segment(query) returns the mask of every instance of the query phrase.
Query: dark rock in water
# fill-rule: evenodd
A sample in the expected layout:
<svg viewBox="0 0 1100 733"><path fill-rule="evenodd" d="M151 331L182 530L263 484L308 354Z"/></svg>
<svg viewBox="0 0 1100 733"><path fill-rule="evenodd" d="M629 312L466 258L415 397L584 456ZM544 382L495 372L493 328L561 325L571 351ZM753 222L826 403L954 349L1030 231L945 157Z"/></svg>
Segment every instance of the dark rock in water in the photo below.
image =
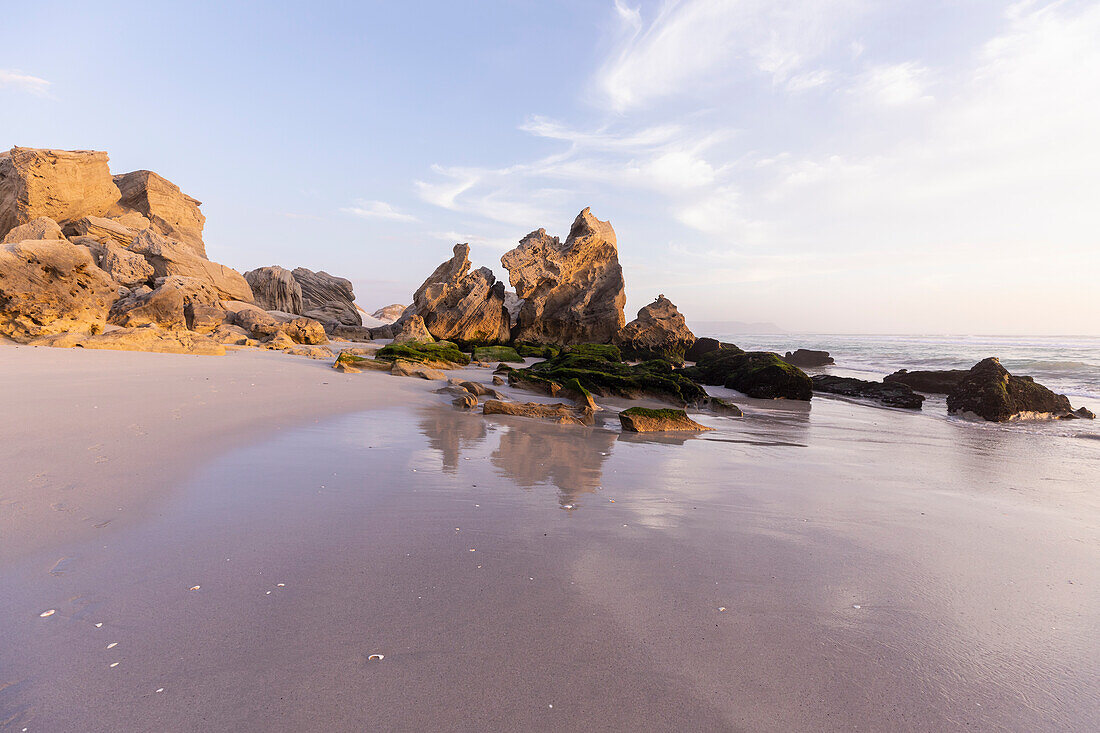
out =
<svg viewBox="0 0 1100 733"><path fill-rule="evenodd" d="M742 352L742 350L732 344L721 342L715 339L708 337L702 337L695 340L691 347L686 350L684 355L685 361L697 362L705 354L722 349L731 349L737 352Z"/></svg>
<svg viewBox="0 0 1100 733"><path fill-rule="evenodd" d="M915 392L909 387L900 383L888 383L868 381L831 375L814 375L812 379L814 391L875 400L891 407L920 410L925 397Z"/></svg>
<svg viewBox="0 0 1100 733"><path fill-rule="evenodd" d="M813 368L835 364L834 360L827 351L800 349L793 352L787 351L783 358L788 363L801 368Z"/></svg>
<svg viewBox="0 0 1100 733"><path fill-rule="evenodd" d="M619 348L608 344L583 344L564 349L558 355L524 369L507 370L509 383L554 395L574 378L585 389L598 396L614 396L635 399L647 397L669 400L678 404L693 404L706 399L706 393L699 385L684 376L682 370L674 370L669 362L662 360L651 360L635 365L623 364Z"/></svg>
<svg viewBox="0 0 1100 733"><path fill-rule="evenodd" d="M688 367L679 371L682 375L701 384L720 385L739 391L751 397L766 399L790 399L808 401L812 398L813 386L809 376L796 367L786 362L776 354L769 352L744 352L732 349L720 349L703 355L694 367Z"/></svg>
<svg viewBox="0 0 1100 733"><path fill-rule="evenodd" d="M1095 413L1084 407L1082 407L1066 416L1067 417L1085 419L1095 419Z"/></svg>
<svg viewBox="0 0 1100 733"><path fill-rule="evenodd" d="M713 430L690 419L684 410L674 409L651 409L639 407L632 407L619 414L620 422L623 430L631 432L699 432Z"/></svg>
<svg viewBox="0 0 1100 733"><path fill-rule="evenodd" d="M948 411L952 414L972 414L989 421L999 422L1032 418L1064 418L1072 412L1069 400L1034 382L1031 377L1011 375L1000 363L997 358L991 357L976 364L947 396Z"/></svg>
<svg viewBox="0 0 1100 733"><path fill-rule="evenodd" d="M695 343L695 337L689 329L683 316L671 301L661 295L655 301L639 310L637 318L629 323L613 338L612 342L620 347L625 358L632 360L641 360L663 358L675 364L683 364L685 351Z"/></svg>
<svg viewBox="0 0 1100 733"><path fill-rule="evenodd" d="M716 414L733 417L743 417L743 412L739 406L727 399L715 397L711 397L708 403L710 407Z"/></svg>
<svg viewBox="0 0 1100 733"><path fill-rule="evenodd" d="M922 370L911 371L902 369L885 377L883 381L887 383L900 383L920 392L931 394L947 394L968 374L969 370Z"/></svg>

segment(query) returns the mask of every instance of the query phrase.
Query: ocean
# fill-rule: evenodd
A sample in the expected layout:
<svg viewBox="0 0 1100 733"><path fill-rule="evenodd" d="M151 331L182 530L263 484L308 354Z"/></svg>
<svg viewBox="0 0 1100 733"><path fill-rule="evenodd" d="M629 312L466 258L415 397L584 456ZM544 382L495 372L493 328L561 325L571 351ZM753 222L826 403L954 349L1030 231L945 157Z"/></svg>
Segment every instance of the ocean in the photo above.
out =
<svg viewBox="0 0 1100 733"><path fill-rule="evenodd" d="M1100 337L1088 336L886 335L816 334L742 334L726 329L721 322L697 324L696 334L734 343L744 349L783 352L800 348L827 350L837 363L827 371L868 379L878 379L899 369L920 370L969 368L985 357L994 356L1013 374L1031 376L1054 391L1068 396L1075 408L1082 405L1100 413Z"/></svg>

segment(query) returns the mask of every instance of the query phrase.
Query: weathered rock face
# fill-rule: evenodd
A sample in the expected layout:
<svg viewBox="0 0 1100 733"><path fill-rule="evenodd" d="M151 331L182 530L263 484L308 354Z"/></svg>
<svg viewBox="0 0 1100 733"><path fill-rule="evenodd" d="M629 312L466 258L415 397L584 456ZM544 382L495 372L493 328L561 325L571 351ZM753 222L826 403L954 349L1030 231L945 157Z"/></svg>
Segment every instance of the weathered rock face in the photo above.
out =
<svg viewBox="0 0 1100 733"><path fill-rule="evenodd" d="M2 240L3 244L13 243L30 240L41 240L48 239L59 240L65 238L61 228L56 222L47 217L39 217L10 230Z"/></svg>
<svg viewBox="0 0 1100 733"><path fill-rule="evenodd" d="M112 179L120 192L122 205L143 215L156 232L181 242L197 256L205 258L206 252L202 239L205 217L198 208L202 203L180 191L179 187L152 171L141 170L116 176Z"/></svg>
<svg viewBox="0 0 1100 733"><path fill-rule="evenodd" d="M226 299L250 302L254 299L251 289L242 275L234 270L194 254L192 249L174 240L166 238L150 229L146 229L135 236L130 249L144 257L153 267L156 277L176 275L195 278L206 281Z"/></svg>
<svg viewBox="0 0 1100 733"><path fill-rule="evenodd" d="M71 237L86 236L101 242L107 242L112 241L123 247L129 247L137 232L121 223L106 218L91 216L85 216L71 222L64 227L65 235Z"/></svg>
<svg viewBox="0 0 1100 733"><path fill-rule="evenodd" d="M356 326L362 326L362 318L355 304L355 296L350 280L333 276L323 271L314 272L306 268L294 268L292 273L301 290L302 304L301 314L317 320L328 327L333 324Z"/></svg>
<svg viewBox="0 0 1100 733"><path fill-rule="evenodd" d="M279 266L257 268L244 273L244 277L251 288L256 303L265 310L276 310L298 315L302 314L302 289L291 272Z"/></svg>
<svg viewBox="0 0 1100 733"><path fill-rule="evenodd" d="M90 247L97 258L99 267L109 274L117 282L128 287L134 287L151 281L155 276L154 268L145 258L138 254L110 243Z"/></svg>
<svg viewBox="0 0 1100 733"><path fill-rule="evenodd" d="M393 323L399 318L405 310L406 306L399 304L392 304L377 310L371 314L373 318L377 319L386 323Z"/></svg>
<svg viewBox="0 0 1100 733"><path fill-rule="evenodd" d="M695 336L688 328L685 320L671 301L661 295L656 301L642 308L638 313L638 317L629 323L614 337L613 342L621 348L624 358L631 360L641 360L657 358L663 358L677 364L683 364L686 352L695 342Z"/></svg>
<svg viewBox="0 0 1100 733"><path fill-rule="evenodd" d="M502 264L509 272L509 280L519 298L523 299L512 336L517 340L557 344L608 343L626 324L624 313L625 294L622 270L618 260L616 237L610 223L597 220L586 207L577 217L564 244L541 229L528 234L517 247L502 256Z"/></svg>
<svg viewBox="0 0 1100 733"><path fill-rule="evenodd" d="M593 421L592 414L562 403L551 404L535 403L523 403L505 402L497 400L487 400L483 407L483 414L488 415L497 414L550 420L562 424L590 425Z"/></svg>
<svg viewBox="0 0 1100 733"><path fill-rule="evenodd" d="M417 315L422 318L427 329L435 338L471 342L507 342L510 337L510 319L504 305L504 282L498 282L490 269L484 267L470 272L469 244L456 244L453 250L453 257L436 268L415 293L413 299Z"/></svg>
<svg viewBox="0 0 1100 733"><path fill-rule="evenodd" d="M920 392L932 394L948 394L965 377L969 374L969 370L924 370L910 371L903 369L885 377L883 381L889 383L900 383Z"/></svg>
<svg viewBox="0 0 1100 733"><path fill-rule="evenodd" d="M68 151L14 147L8 153L0 153L0 236L6 235L11 229L40 217L47 217L62 225L83 216L106 216L117 206L121 195L110 174L107 153L97 151Z"/></svg>
<svg viewBox="0 0 1100 733"><path fill-rule="evenodd" d="M182 329L213 331L225 318L226 312L218 306L219 294L203 280L176 276L157 279L155 289L142 288L115 302L110 311L109 322L114 325L133 328L154 325L167 330ZM199 328L194 328L195 313L199 313ZM218 322L211 323L216 317Z"/></svg>
<svg viewBox="0 0 1100 733"><path fill-rule="evenodd" d="M422 342L433 342L434 338L428 330L423 319L418 313L403 322L399 329L393 334L393 343Z"/></svg>
<svg viewBox="0 0 1100 733"><path fill-rule="evenodd" d="M720 385L737 390L751 397L766 399L789 399L809 401L812 397L813 385L808 375L771 352L744 352L735 348L712 351L702 356L695 366L682 369L682 375L703 384Z"/></svg>
<svg viewBox="0 0 1100 733"><path fill-rule="evenodd" d="M814 391L868 399L880 402L886 406L920 410L925 398L904 384L876 382L830 375L816 375L811 377Z"/></svg>
<svg viewBox="0 0 1100 733"><path fill-rule="evenodd" d="M623 430L629 432L699 432L713 430L689 418L684 410L674 409L651 409L639 407L633 407L619 413L620 422Z"/></svg>
<svg viewBox="0 0 1100 733"><path fill-rule="evenodd" d="M1032 418L1058 418L1067 416L1072 412L1069 400L1034 382L1031 377L1011 375L996 358L990 357L976 364L947 396L948 411L952 414L972 414L989 421L999 422Z"/></svg>
<svg viewBox="0 0 1100 733"><path fill-rule="evenodd" d="M21 342L65 332L98 333L104 329L109 308L116 296L117 286L95 263L86 249L62 240L37 240L0 245L0 333Z"/></svg>
<svg viewBox="0 0 1100 733"><path fill-rule="evenodd" d="M801 368L813 368L835 364L834 360L827 351L799 349L793 352L787 351L783 358L788 363Z"/></svg>
<svg viewBox="0 0 1100 733"><path fill-rule="evenodd" d="M138 328L123 328L104 333L92 335L84 335L73 333L64 333L33 341L31 345L37 345L68 348L77 347L89 349L99 349L210 355L223 355L226 347L210 338L184 330L165 330L152 325Z"/></svg>

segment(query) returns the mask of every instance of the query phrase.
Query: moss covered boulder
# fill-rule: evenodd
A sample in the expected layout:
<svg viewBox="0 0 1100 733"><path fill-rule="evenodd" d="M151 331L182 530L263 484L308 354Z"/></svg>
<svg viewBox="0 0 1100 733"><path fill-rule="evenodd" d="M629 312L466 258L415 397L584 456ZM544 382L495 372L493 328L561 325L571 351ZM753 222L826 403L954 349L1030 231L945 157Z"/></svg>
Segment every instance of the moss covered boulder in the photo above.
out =
<svg viewBox="0 0 1100 733"><path fill-rule="evenodd" d="M799 369L786 362L775 353L767 352L742 352L732 349L720 349L702 355L696 365L682 370L684 376L704 384L724 386L741 392L751 397L766 399L788 399L810 401L813 391L813 384L809 376Z"/></svg>
<svg viewBox="0 0 1100 733"><path fill-rule="evenodd" d="M475 347L473 350L473 358L475 361L488 362L509 362L524 363L524 358L514 348L507 346L501 346L487 346Z"/></svg>
<svg viewBox="0 0 1100 733"><path fill-rule="evenodd" d="M1012 375L1002 366L997 358L989 357L975 365L947 396L948 412L952 414L973 415L989 421L998 422L1023 419L1040 419L1074 417L1086 417L1090 414L1073 413L1068 399L1035 382L1032 377Z"/></svg>
<svg viewBox="0 0 1100 733"><path fill-rule="evenodd" d="M619 414L620 422L623 430L629 432L699 432L713 429L690 420L684 410L674 409L653 409L638 407L632 407Z"/></svg>
<svg viewBox="0 0 1100 733"><path fill-rule="evenodd" d="M547 359L558 355L561 351L558 347L551 345L522 342L515 344L514 348L520 356L527 358L536 358Z"/></svg>
<svg viewBox="0 0 1100 733"><path fill-rule="evenodd" d="M509 370L508 375L509 383L555 394L568 384L572 387L573 383L594 395L623 397L630 399L653 397L681 404L693 404L706 398L706 393L700 386L677 371L665 360L650 360L637 365L624 364L618 347L608 344L584 344L564 349L559 355L525 369Z"/></svg>
<svg viewBox="0 0 1100 733"><path fill-rule="evenodd" d="M444 341L432 343L412 341L398 344L390 344L380 349L376 355L377 359L388 361L406 361L444 368L451 368L455 366L464 366L470 363L470 357L460 351L456 345L450 342Z"/></svg>

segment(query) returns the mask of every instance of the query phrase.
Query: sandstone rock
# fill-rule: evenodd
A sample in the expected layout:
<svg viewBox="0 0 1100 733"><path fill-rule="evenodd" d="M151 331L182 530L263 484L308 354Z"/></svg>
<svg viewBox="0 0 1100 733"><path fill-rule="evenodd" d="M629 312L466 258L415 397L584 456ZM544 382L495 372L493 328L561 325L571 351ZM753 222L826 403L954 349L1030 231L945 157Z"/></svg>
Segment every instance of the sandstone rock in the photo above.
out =
<svg viewBox="0 0 1100 733"><path fill-rule="evenodd" d="M1025 419L1066 417L1072 411L1068 398L1057 394L1037 383L1031 377L1011 375L996 358L990 357L975 365L947 396L948 411L952 414L968 414L996 422Z"/></svg>
<svg viewBox="0 0 1100 733"><path fill-rule="evenodd" d="M643 360L657 358L664 358L676 364L682 364L687 350L693 345L696 339L694 335L688 328L685 320L674 304L661 294L655 301L639 310L637 318L628 324L614 337L613 342L620 347L624 357L629 360Z"/></svg>
<svg viewBox="0 0 1100 733"><path fill-rule="evenodd" d="M485 267L470 272L469 244L456 244L453 249L453 257L439 266L424 282L413 296L417 316L422 319L429 333L438 339L480 342L505 342L509 340L510 320L504 307L504 282L498 282L490 269Z"/></svg>
<svg viewBox="0 0 1100 733"><path fill-rule="evenodd" d="M498 375L494 375L492 378L492 384L499 386L506 384L504 378Z"/></svg>
<svg viewBox="0 0 1100 733"><path fill-rule="evenodd" d="M116 296L117 285L97 266L85 249L63 240L34 240L0 245L0 333L21 342L69 331L76 333L96 333L104 329L109 309Z"/></svg>
<svg viewBox="0 0 1100 733"><path fill-rule="evenodd" d="M299 317L282 324L282 330L296 343L307 345L316 345L329 343L322 323L310 318Z"/></svg>
<svg viewBox="0 0 1100 733"><path fill-rule="evenodd" d="M782 359L793 365L802 368L814 368L835 364L834 360L827 351L800 349L793 352L787 351Z"/></svg>
<svg viewBox="0 0 1100 733"><path fill-rule="evenodd" d="M421 364L399 360L393 362L391 373L396 376L413 376L428 380L447 380L446 375L441 371L427 367Z"/></svg>
<svg viewBox="0 0 1100 733"><path fill-rule="evenodd" d="M765 399L791 399L808 401L812 398L813 384L808 375L771 352L746 352L731 348L714 351L704 354L694 366L680 370L682 376L703 384L724 386L741 392L750 397Z"/></svg>
<svg viewBox="0 0 1100 733"><path fill-rule="evenodd" d="M505 291L504 306L509 316L510 323L514 325L517 321L519 313L522 307L524 301L512 290Z"/></svg>
<svg viewBox="0 0 1100 733"><path fill-rule="evenodd" d="M226 345L241 346L253 345L254 341L246 331L238 326L223 322L218 325L210 335L213 340Z"/></svg>
<svg viewBox="0 0 1100 733"><path fill-rule="evenodd" d="M384 325L370 329L371 339L393 339L395 334L395 329L393 324L384 324Z"/></svg>
<svg viewBox="0 0 1100 733"><path fill-rule="evenodd" d="M887 406L909 409L920 409L925 398L904 384L898 383L876 382L831 375L814 375L812 379L814 391L875 400Z"/></svg>
<svg viewBox="0 0 1100 733"><path fill-rule="evenodd" d="M374 329L362 326L347 326L334 324L329 326L326 330L332 338L349 341L367 342L374 339Z"/></svg>
<svg viewBox="0 0 1100 733"><path fill-rule="evenodd" d="M305 268L294 268L292 273L301 290L302 302L301 314L317 320L326 325L333 324L356 326L362 326L362 318L355 304L355 296L350 280L333 276L323 271L314 272Z"/></svg>
<svg viewBox="0 0 1100 733"><path fill-rule="evenodd" d="M291 272L278 266L256 268L243 274L251 289L256 303L266 310L278 310L298 315L302 315L302 289Z"/></svg>
<svg viewBox="0 0 1100 733"><path fill-rule="evenodd" d="M122 328L95 335L83 335L72 333L66 333L33 341L31 345L39 345L68 348L77 347L92 349L100 349L210 355L221 355L225 353L225 346L208 337L195 334L185 330L164 330L152 325L139 328Z"/></svg>
<svg viewBox="0 0 1100 733"><path fill-rule="evenodd" d="M392 323L398 319L402 314L406 306L398 304L392 304L377 310L371 314L372 317L385 323Z"/></svg>
<svg viewBox="0 0 1100 733"><path fill-rule="evenodd" d="M615 233L609 223L597 220L586 207L577 217L564 244L541 229L528 234L516 248L506 253L501 260L518 297L523 299L512 335L517 340L556 344L607 343L625 326L624 306L625 302L624 282L618 257Z"/></svg>
<svg viewBox="0 0 1100 733"><path fill-rule="evenodd" d="M196 278L207 282L226 299L247 302L253 301L253 294L247 282L241 274L227 267L210 261L193 253L192 249L175 240L169 239L155 232L150 228L135 235L130 250L142 255L153 266L156 277L176 275Z"/></svg>
<svg viewBox="0 0 1100 733"><path fill-rule="evenodd" d="M97 243L91 247L96 256L99 267L110 275L112 279L121 284L131 288L147 283L153 279L155 275L154 267L141 255L122 248L111 242L105 243Z"/></svg>
<svg viewBox="0 0 1100 733"><path fill-rule="evenodd" d="M903 369L885 377L883 381L889 383L900 383L920 392L931 394L948 394L964 378L969 374L969 370L964 369L956 370L923 370L910 371Z"/></svg>
<svg viewBox="0 0 1100 733"><path fill-rule="evenodd" d="M64 234L69 237L87 236L100 242L113 242L122 247L129 247L138 232L113 220L101 217L91 216L85 216L68 223L64 228Z"/></svg>
<svg viewBox="0 0 1100 733"><path fill-rule="evenodd" d="M623 430L630 432L700 432L713 429L702 425L689 418L684 410L674 409L651 409L639 407L633 407L619 413L620 422Z"/></svg>
<svg viewBox="0 0 1100 733"><path fill-rule="evenodd" d="M152 171L141 170L113 177L120 192L122 205L143 215L157 233L180 242L194 254L205 259L206 253L202 238L205 217L199 209L201 202L181 192L179 187Z"/></svg>
<svg viewBox="0 0 1100 733"><path fill-rule="evenodd" d="M185 302L183 295L179 289L161 286L147 294L120 299L113 304L108 319L111 324L127 328L134 328L152 325L169 330L186 329Z"/></svg>
<svg viewBox="0 0 1100 733"><path fill-rule="evenodd" d="M417 314L406 320L399 330L393 335L393 343L420 342L434 342L434 338L428 330L422 317Z"/></svg>
<svg viewBox="0 0 1100 733"><path fill-rule="evenodd" d="M187 328L198 333L208 334L215 331L224 324L227 317L227 311L216 305L199 302L190 302L185 305L184 311Z"/></svg>
<svg viewBox="0 0 1100 733"><path fill-rule="evenodd" d="M487 400L483 407L483 415L499 414L551 420L563 424L587 425L593 423L592 416L562 403L548 404L530 402L524 403L505 402L497 400Z"/></svg>
<svg viewBox="0 0 1100 733"><path fill-rule="evenodd" d="M62 226L83 216L107 216L119 203L120 193L110 176L107 153L95 151L67 151L13 147L8 153L0 153L0 236L4 236L12 229L40 217L48 217Z"/></svg>
<svg viewBox="0 0 1100 733"><path fill-rule="evenodd" d="M24 224L14 227L3 238L2 243L5 244L31 240L60 240L65 238L61 228L55 221L47 217L38 217Z"/></svg>

